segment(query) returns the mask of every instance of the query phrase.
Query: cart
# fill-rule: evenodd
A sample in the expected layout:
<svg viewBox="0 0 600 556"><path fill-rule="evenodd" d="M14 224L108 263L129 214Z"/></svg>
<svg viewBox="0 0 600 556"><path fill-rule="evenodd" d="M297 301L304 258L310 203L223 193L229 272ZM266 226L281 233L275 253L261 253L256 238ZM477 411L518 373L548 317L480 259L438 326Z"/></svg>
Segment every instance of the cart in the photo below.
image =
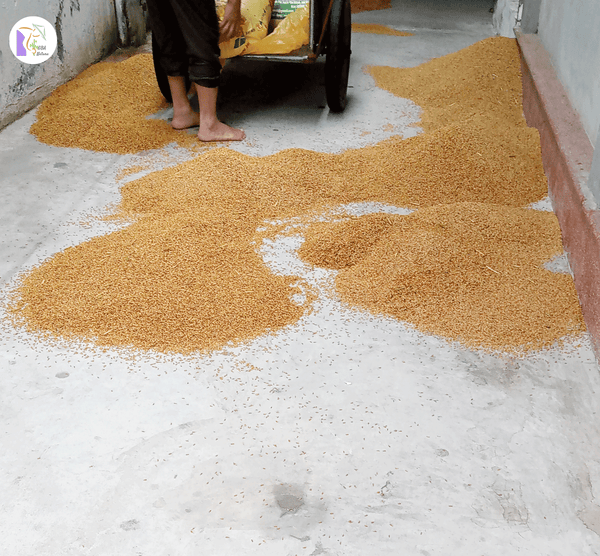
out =
<svg viewBox="0 0 600 556"><path fill-rule="evenodd" d="M258 54L242 55L246 59L298 63L314 63L322 55L326 55L325 66L325 83L327 103L331 111L338 113L345 109L347 102L347 93L351 48L351 11L350 0L310 0L310 22L309 43L299 49L287 54L277 55L272 54L262 55ZM167 101L172 102L167 76L158 63L158 46L153 37L152 46L155 72L160 90ZM190 83L188 79L186 84L189 89Z"/></svg>

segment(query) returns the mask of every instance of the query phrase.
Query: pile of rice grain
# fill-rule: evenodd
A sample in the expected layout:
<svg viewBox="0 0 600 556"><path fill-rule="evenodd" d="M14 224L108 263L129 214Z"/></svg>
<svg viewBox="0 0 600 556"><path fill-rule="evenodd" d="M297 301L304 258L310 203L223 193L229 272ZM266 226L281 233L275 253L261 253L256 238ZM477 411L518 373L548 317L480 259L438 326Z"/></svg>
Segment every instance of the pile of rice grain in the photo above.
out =
<svg viewBox="0 0 600 556"><path fill-rule="evenodd" d="M301 258L316 266L337 269L336 288L344 302L362 307L374 313L388 315L414 324L418 330L456 340L468 346L507 350L536 349L553 344L558 338L583 332L585 327L572 279L569 275L553 273L543 268L543 263L562 252L560 227L553 213L478 203L460 203L430 207L417 211L409 216L373 215L352 219L342 223L316 225L310 230L300 251Z"/></svg>
<svg viewBox="0 0 600 556"><path fill-rule="evenodd" d="M498 120L505 120L513 124L524 125L518 48L514 39L495 37L479 42L465 49L427 62L415 68L399 68L384 66L374 66L367 68L378 86L402 98L409 98L422 108L421 125L428 132L449 124L465 122L474 116L486 118L493 117Z"/></svg>
<svg viewBox="0 0 600 556"><path fill-rule="evenodd" d="M41 103L36 114L37 120L29 130L40 141L50 145L121 154L136 153L145 150L156 149L174 142L189 148L200 147L195 135L174 130L169 123L159 119L148 119L149 116L168 106L158 89L151 54L140 54L118 63L100 63L90 67L74 79L59 87Z"/></svg>
<svg viewBox="0 0 600 556"><path fill-rule="evenodd" d="M297 291L289 287L294 280L272 274L250 243L257 221L246 219L200 217L191 213L164 218L145 218L123 230L88 241L59 253L25 278L14 310L19 323L55 336L85 338L103 346L129 346L166 352L187 353L202 349L219 348L231 341L245 340L296 322L305 310L289 299Z"/></svg>
<svg viewBox="0 0 600 556"><path fill-rule="evenodd" d="M305 309L290 301L290 281L273 275L259 258L252 242L261 239L254 231L267 221L312 214L347 202L374 201L422 209L406 220L388 215L358 219L318 237L323 246L318 257L309 253L310 240L302 252L316 264L344 270L337 283L345 300L414 323L421 329L485 346L544 345L568 331L583 329L571 278L542 272L537 263L561 251L555 217L506 207L523 207L547 195L537 131L527 128L522 117L517 49L514 41L494 37L452 55L411 69L386 69L386 85L412 94L424 106L428 133L406 140L396 137L373 146L333 155L292 148L264 158L246 156L225 148L214 149L181 164L124 184L116 217L137 221L133 226L61 252L25 276L12 307L12 317L32 331L70 337L94 338L99 345L124 345L185 353L247 339L296 321ZM472 238L481 256L465 251L464 233L474 220L488 227L493 237L516 226L529 243L515 251L519 240L510 239L506 252L501 241L485 242L486 232ZM72 81L69 88L86 99L85 87L96 94L111 80L102 65L85 72L85 82ZM138 72L119 72L124 91L143 90L144 108L137 116L157 105ZM63 120L68 105L60 98L42 106L40 122ZM104 115L121 134L123 116L107 105ZM515 304L512 334L501 317L509 302ZM400 274L394 248L414 259ZM117 147L109 132L101 137L108 151ZM147 59L122 63L149 69ZM525 265L528 270L517 275L511 264ZM446 307L439 291L455 300ZM523 253L532 248L534 266ZM535 255L539 233L543 249ZM413 264L417 254L424 266ZM374 296L365 299L363 289ZM62 136L54 130L53 141Z"/></svg>
<svg viewBox="0 0 600 556"><path fill-rule="evenodd" d="M341 154L327 154L295 149L286 150L267 157L252 157L223 148L214 149L194 159L123 185L120 209L127 216L153 213L170 214L182 211L208 210L224 214L254 214L260 219L273 219L298 215L343 203L367 201L378 201L405 207L416 207L470 200L497 203L518 207L538 201L547 194L547 184L541 162L539 144L536 131L525 127L514 128L512 135L504 122L499 121L490 126L456 126L406 140L396 138L371 147L349 150Z"/></svg>

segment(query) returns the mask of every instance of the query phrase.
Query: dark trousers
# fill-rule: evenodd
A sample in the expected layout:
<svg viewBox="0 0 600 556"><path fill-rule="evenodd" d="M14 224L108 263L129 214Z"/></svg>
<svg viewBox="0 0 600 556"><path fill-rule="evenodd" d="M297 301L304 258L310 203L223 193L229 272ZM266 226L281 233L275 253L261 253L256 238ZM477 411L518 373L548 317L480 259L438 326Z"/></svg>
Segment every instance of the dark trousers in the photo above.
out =
<svg viewBox="0 0 600 556"><path fill-rule="evenodd" d="M160 50L159 63L168 76L189 76L191 81L205 87L218 87L221 68L219 60L220 51L218 43L219 37L219 27L214 0L147 0L148 22Z"/></svg>

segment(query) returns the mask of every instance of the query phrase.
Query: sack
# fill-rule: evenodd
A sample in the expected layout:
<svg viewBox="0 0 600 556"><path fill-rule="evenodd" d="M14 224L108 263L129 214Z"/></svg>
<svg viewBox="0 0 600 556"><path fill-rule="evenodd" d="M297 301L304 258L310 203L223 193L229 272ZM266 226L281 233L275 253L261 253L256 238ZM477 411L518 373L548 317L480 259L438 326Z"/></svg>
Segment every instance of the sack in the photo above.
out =
<svg viewBox="0 0 600 556"><path fill-rule="evenodd" d="M251 45L267 36L272 7L271 0L242 0L241 7L242 23L240 36L219 43L221 59L225 59L240 55ZM223 19L227 0L216 0L216 7L219 22Z"/></svg>
<svg viewBox="0 0 600 556"><path fill-rule="evenodd" d="M287 54L309 43L310 25L309 15L310 5L308 3L287 16L277 26L273 32L261 40L254 42L245 49L244 54Z"/></svg>
<svg viewBox="0 0 600 556"><path fill-rule="evenodd" d="M309 0L275 0L272 10L270 23L269 24L269 33L271 33L286 17L294 12L298 9L304 7L308 4Z"/></svg>

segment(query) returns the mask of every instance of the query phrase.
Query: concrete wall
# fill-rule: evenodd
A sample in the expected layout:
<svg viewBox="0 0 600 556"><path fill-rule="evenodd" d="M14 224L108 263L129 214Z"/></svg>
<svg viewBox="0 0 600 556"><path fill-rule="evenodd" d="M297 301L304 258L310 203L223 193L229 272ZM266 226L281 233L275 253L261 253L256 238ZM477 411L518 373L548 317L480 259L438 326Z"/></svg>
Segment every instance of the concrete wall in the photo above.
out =
<svg viewBox="0 0 600 556"><path fill-rule="evenodd" d="M0 129L4 127L35 106L58 86L72 78L88 66L106 56L118 46L141 44L145 37L145 2L141 0L21 0L17 2L10 0L0 0ZM41 64L33 65L24 64L13 56L8 43L9 33L14 24L22 18L33 15L42 17L54 25L58 41L57 50L51 59Z"/></svg>
<svg viewBox="0 0 600 556"><path fill-rule="evenodd" d="M600 123L600 0L541 0L539 15L538 34L544 46L549 53L559 78L566 89L572 104L579 114L583 125L592 145L596 145L597 135Z"/></svg>
<svg viewBox="0 0 600 556"><path fill-rule="evenodd" d="M510 38L515 38L514 28L517 24L519 13L519 0L496 0L494 6L494 11L492 21L494 32L497 35Z"/></svg>
<svg viewBox="0 0 600 556"><path fill-rule="evenodd" d="M594 151L588 186L592 193L596 201L596 205L600 207L600 128L599 126L596 141L596 147Z"/></svg>
<svg viewBox="0 0 600 556"><path fill-rule="evenodd" d="M521 20L520 25L522 33L533 34L538 33L539 16L541 0L524 0Z"/></svg>

